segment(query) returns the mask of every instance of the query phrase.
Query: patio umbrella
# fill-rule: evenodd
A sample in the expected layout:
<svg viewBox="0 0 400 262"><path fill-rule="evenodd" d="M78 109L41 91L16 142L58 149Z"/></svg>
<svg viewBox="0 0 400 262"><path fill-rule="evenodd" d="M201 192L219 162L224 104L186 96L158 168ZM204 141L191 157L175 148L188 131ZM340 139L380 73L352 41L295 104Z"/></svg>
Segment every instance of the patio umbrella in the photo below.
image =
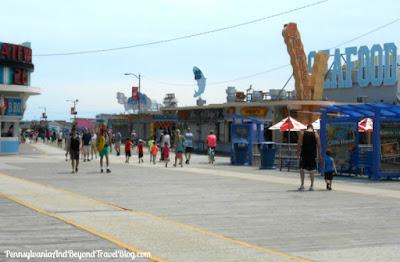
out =
<svg viewBox="0 0 400 262"><path fill-rule="evenodd" d="M287 117L278 123L268 128L271 130L291 131L299 131L307 129L307 127L303 124L295 119L291 117Z"/></svg>
<svg viewBox="0 0 400 262"><path fill-rule="evenodd" d="M370 118L366 118L362 120L361 120L358 125L358 128L359 132L373 132L373 120Z"/></svg>
<svg viewBox="0 0 400 262"><path fill-rule="evenodd" d="M320 119L319 119L315 120L315 121L311 123L313 125L313 129L316 130L320 130Z"/></svg>

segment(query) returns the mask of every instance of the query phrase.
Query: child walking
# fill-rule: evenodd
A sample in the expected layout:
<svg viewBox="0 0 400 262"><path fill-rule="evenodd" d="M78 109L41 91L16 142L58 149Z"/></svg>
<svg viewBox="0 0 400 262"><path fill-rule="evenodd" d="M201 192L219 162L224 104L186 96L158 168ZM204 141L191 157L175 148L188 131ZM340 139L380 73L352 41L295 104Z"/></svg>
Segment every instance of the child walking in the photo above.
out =
<svg viewBox="0 0 400 262"><path fill-rule="evenodd" d="M133 145L129 138L127 138L127 141L125 145L125 153L126 159L125 163L128 163L129 165L129 159L131 156L131 149Z"/></svg>
<svg viewBox="0 0 400 262"><path fill-rule="evenodd" d="M138 144L137 150L138 154L139 162L140 163L142 162L143 164L143 140L139 139Z"/></svg>
<svg viewBox="0 0 400 262"><path fill-rule="evenodd" d="M158 148L157 144L153 144L152 148L151 149L151 153L153 164L157 163L156 162L156 157L158 152Z"/></svg>
<svg viewBox="0 0 400 262"><path fill-rule="evenodd" d="M164 144L163 155L165 163L165 167L167 167L169 159L169 149L168 142L165 142Z"/></svg>
<svg viewBox="0 0 400 262"><path fill-rule="evenodd" d="M334 171L336 175L337 174L337 170L333 159L332 157L332 153L331 151L327 151L326 153L326 157L324 158L323 165L322 169L325 175L325 181L327 185L326 187L328 190L332 190L332 183Z"/></svg>
<svg viewBox="0 0 400 262"><path fill-rule="evenodd" d="M150 155L150 162L154 161L153 160L152 148L155 143L155 142L154 138L151 138L148 142L148 147Z"/></svg>

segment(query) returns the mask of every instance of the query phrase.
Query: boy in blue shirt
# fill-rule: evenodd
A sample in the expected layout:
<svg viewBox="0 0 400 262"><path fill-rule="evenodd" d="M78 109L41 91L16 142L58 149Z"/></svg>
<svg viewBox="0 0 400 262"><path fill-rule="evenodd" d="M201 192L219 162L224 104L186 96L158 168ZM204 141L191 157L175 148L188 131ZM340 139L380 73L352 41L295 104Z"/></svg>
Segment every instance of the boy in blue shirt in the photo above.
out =
<svg viewBox="0 0 400 262"><path fill-rule="evenodd" d="M337 174L337 170L333 159L332 157L332 153L329 151L326 152L326 156L323 160L323 165L322 169L325 175L325 181L327 184L327 188L328 190L332 190L332 183L334 171L336 175Z"/></svg>

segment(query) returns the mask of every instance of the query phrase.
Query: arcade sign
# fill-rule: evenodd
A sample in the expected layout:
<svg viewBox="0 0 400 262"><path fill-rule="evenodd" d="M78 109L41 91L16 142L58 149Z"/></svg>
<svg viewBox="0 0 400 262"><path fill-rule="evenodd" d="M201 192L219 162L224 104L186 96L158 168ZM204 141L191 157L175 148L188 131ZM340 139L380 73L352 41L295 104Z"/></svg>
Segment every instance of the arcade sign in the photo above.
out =
<svg viewBox="0 0 400 262"><path fill-rule="evenodd" d="M371 84L373 86L388 86L393 85L398 81L397 68L397 46L393 43L387 43L382 46L378 44L373 45L370 50L367 46L355 47L351 47L345 48L345 54L342 55L339 48L335 49L333 62L331 79L326 79L324 83L324 89L329 88L349 88L353 87L353 82L351 78L351 73L352 69L359 69L357 74L358 82L360 87L366 87ZM311 51L308 56L308 62L310 73L312 70L312 61L316 55L316 51ZM346 61L345 66L346 64L345 70L342 66L342 57ZM329 55L331 50L321 50ZM347 72L344 80L343 71Z"/></svg>
<svg viewBox="0 0 400 262"><path fill-rule="evenodd" d="M0 84L29 85L29 77L30 73L34 71L34 66L32 63L32 49L28 47L20 45L16 45L7 43L0 43ZM5 67L8 70L4 70Z"/></svg>

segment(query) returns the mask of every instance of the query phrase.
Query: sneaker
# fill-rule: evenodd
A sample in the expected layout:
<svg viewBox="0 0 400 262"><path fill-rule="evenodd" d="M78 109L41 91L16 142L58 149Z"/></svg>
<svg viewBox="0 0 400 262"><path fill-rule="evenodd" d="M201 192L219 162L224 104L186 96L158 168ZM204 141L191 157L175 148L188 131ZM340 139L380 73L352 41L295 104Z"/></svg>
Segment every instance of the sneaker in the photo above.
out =
<svg viewBox="0 0 400 262"><path fill-rule="evenodd" d="M106 172L108 173L111 173L111 170L109 169L108 168Z"/></svg>
<svg viewBox="0 0 400 262"><path fill-rule="evenodd" d="M314 191L314 187L312 186L310 186L309 191Z"/></svg>
<svg viewBox="0 0 400 262"><path fill-rule="evenodd" d="M329 186L328 190L332 190L331 186Z"/></svg>
<svg viewBox="0 0 400 262"><path fill-rule="evenodd" d="M101 169L101 173L103 173L103 169Z"/></svg>
<svg viewBox="0 0 400 262"><path fill-rule="evenodd" d="M329 189L329 183L326 184L326 189L330 190Z"/></svg>
<svg viewBox="0 0 400 262"><path fill-rule="evenodd" d="M304 190L305 189L304 185L302 185L297 189L300 190Z"/></svg>
<svg viewBox="0 0 400 262"><path fill-rule="evenodd" d="M87 159L88 162L92 160L88 159Z"/></svg>
<svg viewBox="0 0 400 262"><path fill-rule="evenodd" d="M78 168L76 166L75 171L78 172Z"/></svg>
<svg viewBox="0 0 400 262"><path fill-rule="evenodd" d="M185 164L189 164L189 160L187 160L186 159Z"/></svg>

